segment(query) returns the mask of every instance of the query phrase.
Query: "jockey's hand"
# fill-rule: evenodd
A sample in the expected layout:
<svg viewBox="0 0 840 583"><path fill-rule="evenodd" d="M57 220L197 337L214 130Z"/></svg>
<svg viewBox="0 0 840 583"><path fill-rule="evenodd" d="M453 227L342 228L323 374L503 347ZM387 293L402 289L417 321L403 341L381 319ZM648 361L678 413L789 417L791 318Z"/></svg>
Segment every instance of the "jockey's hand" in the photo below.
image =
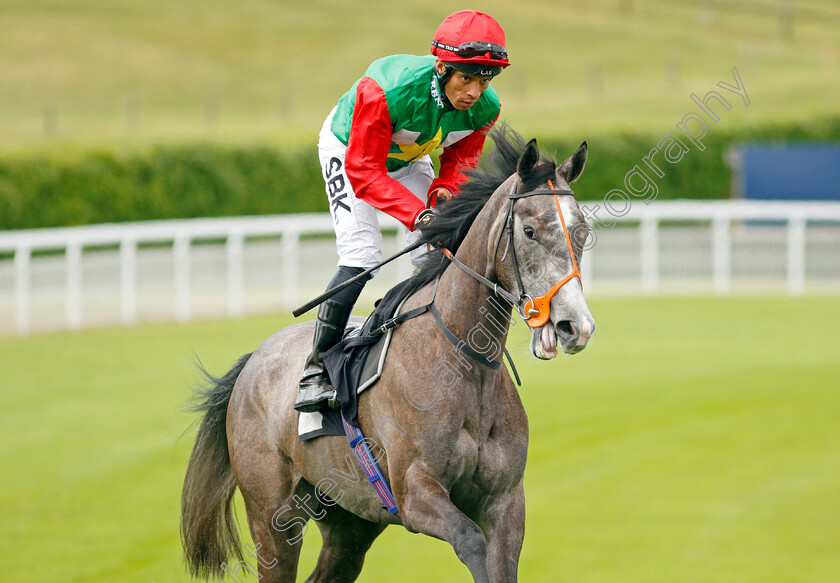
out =
<svg viewBox="0 0 840 583"><path fill-rule="evenodd" d="M425 229L431 226L437 217L437 212L433 209L424 209L418 216L415 222L415 229Z"/></svg>
<svg viewBox="0 0 840 583"><path fill-rule="evenodd" d="M450 190L441 187L436 189L429 193L428 199L430 203L435 200L435 204L451 199L454 196Z"/></svg>

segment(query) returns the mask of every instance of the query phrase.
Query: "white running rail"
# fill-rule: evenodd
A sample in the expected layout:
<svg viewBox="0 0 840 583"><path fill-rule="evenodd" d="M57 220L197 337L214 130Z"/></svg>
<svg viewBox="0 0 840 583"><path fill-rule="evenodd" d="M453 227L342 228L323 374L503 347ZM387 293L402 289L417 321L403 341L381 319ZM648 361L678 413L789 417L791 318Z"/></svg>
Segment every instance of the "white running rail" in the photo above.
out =
<svg viewBox="0 0 840 583"><path fill-rule="evenodd" d="M138 284L138 255L151 248L167 256L165 270L171 265L172 286L164 292L175 305L169 317L182 322L196 317L193 307L196 244L223 246L224 252L210 263L224 276L224 307L216 307L214 314L240 318L247 310L248 279L245 275L248 251L253 242L273 238L280 252L277 293L283 297L282 307L290 308L321 291L334 270L335 255L316 262L310 251L301 252L312 235L324 236L320 249L329 248L333 231L329 214L305 214L253 217L176 220L0 232L0 334L26 334L44 325L33 327L33 313L42 311L33 305L33 267L41 259L53 264L52 285L50 302L63 301L65 314L45 327L75 330L92 324L84 314L97 310L89 308L83 264L91 250L109 250L120 268L110 296L119 295L119 316L113 320L129 327L138 322L138 303L143 292ZM596 229L593 248L585 255L582 267L585 284L614 293L668 293L662 279L674 281L666 266L684 261L673 255L672 240L683 240L695 257L692 262L708 265L708 291L721 295L733 292L733 250L738 251L741 232L763 229L771 234L748 242L752 253L771 253L771 257L762 261L782 266L784 283L776 288L796 296L806 291L806 268L811 247L821 249L822 257L811 260L826 266L821 277L831 291L840 291L840 202L735 201L656 201L648 205L639 200L623 217L612 217L601 208L597 218L618 223L614 229ZM383 229L397 230L399 223L382 213L379 219ZM629 248L635 248L611 274L606 267ZM299 290L303 275L319 283L317 288ZM809 238L818 231L820 236L817 248ZM399 269L400 277L407 275L410 266ZM631 276L622 278L618 272L628 269ZM402 237L391 246L401 248ZM737 255L738 265L745 261ZM594 207L596 202L582 203Z"/></svg>

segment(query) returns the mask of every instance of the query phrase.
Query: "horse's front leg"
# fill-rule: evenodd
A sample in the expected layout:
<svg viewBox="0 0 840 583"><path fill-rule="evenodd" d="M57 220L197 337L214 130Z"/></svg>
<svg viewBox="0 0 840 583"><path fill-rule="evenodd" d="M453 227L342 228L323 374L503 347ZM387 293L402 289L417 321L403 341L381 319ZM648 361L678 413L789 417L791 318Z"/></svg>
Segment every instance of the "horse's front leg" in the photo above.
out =
<svg viewBox="0 0 840 583"><path fill-rule="evenodd" d="M400 508L400 514L404 527L411 532L419 532L448 542L453 548L457 556L468 567L475 583L491 583L486 567L487 555L487 546L481 529L452 503L448 494L432 476L416 462L409 469L395 494Z"/></svg>
<svg viewBox="0 0 840 583"><path fill-rule="evenodd" d="M517 581L518 565L524 537L525 519L525 501L522 482L512 490L503 494L489 498L480 512L478 521L487 539L487 555L486 564L489 578L492 583L513 583Z"/></svg>

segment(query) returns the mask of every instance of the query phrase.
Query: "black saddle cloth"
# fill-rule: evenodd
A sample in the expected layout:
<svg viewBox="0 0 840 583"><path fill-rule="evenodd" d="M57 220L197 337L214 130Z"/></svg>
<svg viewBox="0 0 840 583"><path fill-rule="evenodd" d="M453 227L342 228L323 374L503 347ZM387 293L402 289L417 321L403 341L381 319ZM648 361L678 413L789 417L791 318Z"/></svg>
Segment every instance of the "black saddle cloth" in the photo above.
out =
<svg viewBox="0 0 840 583"><path fill-rule="evenodd" d="M412 292L411 280L406 280L397 285L386 293L376 304L374 310L360 328L347 330L342 340L322 355L326 370L341 405L340 411L329 409L320 411L324 418L322 428L318 431L301 436L301 440L306 440L323 435L344 435L341 419L341 412L348 423L358 428L358 389L361 383L366 360L374 346L387 331L381 328L392 319L400 305Z"/></svg>

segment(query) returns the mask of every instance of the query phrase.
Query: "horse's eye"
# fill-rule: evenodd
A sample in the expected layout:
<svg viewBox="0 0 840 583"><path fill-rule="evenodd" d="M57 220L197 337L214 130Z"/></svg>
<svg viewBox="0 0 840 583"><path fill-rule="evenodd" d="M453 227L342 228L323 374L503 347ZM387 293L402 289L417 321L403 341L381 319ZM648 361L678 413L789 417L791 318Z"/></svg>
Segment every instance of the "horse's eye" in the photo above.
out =
<svg viewBox="0 0 840 583"><path fill-rule="evenodd" d="M533 228L529 226L524 226L524 232L526 236L530 239L535 239L535 232Z"/></svg>

